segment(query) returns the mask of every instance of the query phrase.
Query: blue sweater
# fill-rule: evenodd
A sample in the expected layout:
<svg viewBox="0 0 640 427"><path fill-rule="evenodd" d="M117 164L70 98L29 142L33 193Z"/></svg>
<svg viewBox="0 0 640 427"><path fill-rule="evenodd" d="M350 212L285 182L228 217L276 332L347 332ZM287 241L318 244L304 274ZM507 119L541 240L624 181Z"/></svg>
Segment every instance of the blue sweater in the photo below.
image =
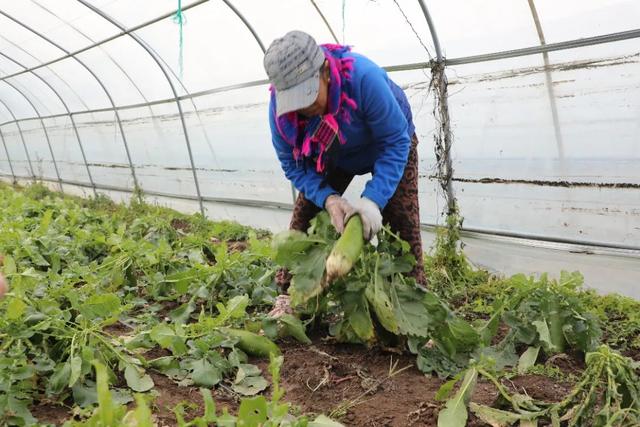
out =
<svg viewBox="0 0 640 427"><path fill-rule="evenodd" d="M351 124L340 126L347 142L339 147L334 162L334 166L354 175L361 175L372 172L372 179L366 183L362 196L374 201L382 210L393 195L404 172L411 143L411 137L415 130L409 103L402 89L389 79L386 72L366 57L349 51L344 55L354 57L354 65L351 77L349 96L357 103L357 110L351 114ZM339 193L327 184L325 177L315 171L314 167L305 166L302 161L296 161L293 156L292 147L281 137L276 128L273 104L269 106L270 122L273 144L285 175L304 196L322 209L327 196Z"/></svg>

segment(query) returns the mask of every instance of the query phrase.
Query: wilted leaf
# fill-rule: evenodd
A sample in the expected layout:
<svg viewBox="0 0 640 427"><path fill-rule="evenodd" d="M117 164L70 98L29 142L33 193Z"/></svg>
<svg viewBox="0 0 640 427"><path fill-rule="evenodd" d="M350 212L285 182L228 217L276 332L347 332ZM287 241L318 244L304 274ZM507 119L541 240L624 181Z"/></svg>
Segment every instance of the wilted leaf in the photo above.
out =
<svg viewBox="0 0 640 427"><path fill-rule="evenodd" d="M527 349L520 357L518 365L518 373L523 374L527 372L531 368L534 366L539 354L540 347L528 347Z"/></svg>
<svg viewBox="0 0 640 427"><path fill-rule="evenodd" d="M340 423L336 421L332 420L324 415L320 415L312 421L308 423L308 427L343 427L343 424Z"/></svg>
<svg viewBox="0 0 640 427"><path fill-rule="evenodd" d="M552 343L550 333L547 322L544 320L539 320L531 322L535 326L539 336L540 342L544 344L545 348L553 350L556 348Z"/></svg>
<svg viewBox="0 0 640 427"><path fill-rule="evenodd" d="M507 427L511 426L516 422L521 419L521 416L510 412L492 408L484 405L481 405L471 402L469 406L471 410L479 419L493 427Z"/></svg>

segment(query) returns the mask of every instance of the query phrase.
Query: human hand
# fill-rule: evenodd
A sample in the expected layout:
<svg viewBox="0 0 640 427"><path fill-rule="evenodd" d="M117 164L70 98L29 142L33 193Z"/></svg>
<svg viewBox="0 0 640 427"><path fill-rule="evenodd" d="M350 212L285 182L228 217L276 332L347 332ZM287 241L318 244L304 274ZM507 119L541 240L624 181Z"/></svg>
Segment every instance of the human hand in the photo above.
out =
<svg viewBox="0 0 640 427"><path fill-rule="evenodd" d="M353 206L344 198L338 195L330 195L325 202L325 208L329 214L333 225L338 233L342 234L347 219L353 214L354 210Z"/></svg>
<svg viewBox="0 0 640 427"><path fill-rule="evenodd" d="M365 197L361 197L353 206L354 212L360 215L363 225L363 236L365 240L369 241L379 232L382 227L382 215L380 209L376 203Z"/></svg>

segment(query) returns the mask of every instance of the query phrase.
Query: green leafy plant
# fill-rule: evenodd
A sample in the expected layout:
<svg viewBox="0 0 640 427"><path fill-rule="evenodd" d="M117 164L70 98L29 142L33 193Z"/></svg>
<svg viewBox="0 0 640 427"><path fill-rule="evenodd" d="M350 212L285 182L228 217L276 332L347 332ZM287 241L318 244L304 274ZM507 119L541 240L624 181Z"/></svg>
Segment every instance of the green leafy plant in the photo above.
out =
<svg viewBox="0 0 640 427"><path fill-rule="evenodd" d="M283 361L282 356L276 356L272 355L269 366L269 370L272 380L272 390L271 399L267 400L264 396L258 396L251 398L243 398L240 403L237 415L231 415L225 407L221 414L217 414L216 406L209 390L201 389L205 406L204 415L185 422L185 404L180 404L174 410L179 427L205 426L213 424L222 427L238 427L242 426L253 427L338 427L343 425L321 414L313 420L309 420L306 416L299 417L292 414L292 404L282 401L285 392L280 386L280 372Z"/></svg>
<svg viewBox="0 0 640 427"><path fill-rule="evenodd" d="M96 372L97 406L90 417L82 421L69 421L65 422L64 427L150 427L154 425L151 412L145 399L142 395L136 395L137 408L132 410L127 410L126 406L121 404L115 403L111 392L109 388L109 376L107 368L98 361L94 361L93 366Z"/></svg>

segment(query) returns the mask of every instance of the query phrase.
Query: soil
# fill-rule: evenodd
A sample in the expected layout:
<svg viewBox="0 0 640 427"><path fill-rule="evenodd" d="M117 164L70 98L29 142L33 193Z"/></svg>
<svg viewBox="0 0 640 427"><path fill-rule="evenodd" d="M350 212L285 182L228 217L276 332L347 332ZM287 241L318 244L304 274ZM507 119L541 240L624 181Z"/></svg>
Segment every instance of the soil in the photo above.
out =
<svg viewBox="0 0 640 427"><path fill-rule="evenodd" d="M34 405L30 409L33 416L41 422L44 422L56 425L62 425L70 416L69 408L59 403L44 401Z"/></svg>
<svg viewBox="0 0 640 427"><path fill-rule="evenodd" d="M330 415L347 426L377 427L436 426L438 413L443 404L434 400L434 395L444 381L432 376L426 376L417 370L414 357L376 348L370 349L356 345L337 344L318 339L310 346L289 342L281 344L284 357L281 384L286 391L285 399L300 408L301 413ZM202 414L202 398L198 387L179 386L165 376L150 372L155 384L154 393L157 393L153 409L158 427L177 425L172 408L184 401L187 405L185 413L187 419ZM567 395L573 384L537 375L524 375L503 383L512 391L525 392L537 400L553 401ZM42 404L32 408L34 415L43 421L59 425L69 416L68 408L51 404ZM218 387L212 391L219 412L226 407L232 414L238 410L239 397L225 387ZM490 405L494 403L498 395L494 385L480 379L472 398L474 402ZM154 349L144 355L149 359L166 355L166 350ZM468 426L479 427L487 426L470 414ZM268 378L266 360L251 360L259 366ZM572 358L561 362L569 367L579 363Z"/></svg>
<svg viewBox="0 0 640 427"><path fill-rule="evenodd" d="M191 226L188 221L187 221L183 219L175 218L173 219L172 219L170 224L174 229L182 232L187 233L191 230Z"/></svg>

